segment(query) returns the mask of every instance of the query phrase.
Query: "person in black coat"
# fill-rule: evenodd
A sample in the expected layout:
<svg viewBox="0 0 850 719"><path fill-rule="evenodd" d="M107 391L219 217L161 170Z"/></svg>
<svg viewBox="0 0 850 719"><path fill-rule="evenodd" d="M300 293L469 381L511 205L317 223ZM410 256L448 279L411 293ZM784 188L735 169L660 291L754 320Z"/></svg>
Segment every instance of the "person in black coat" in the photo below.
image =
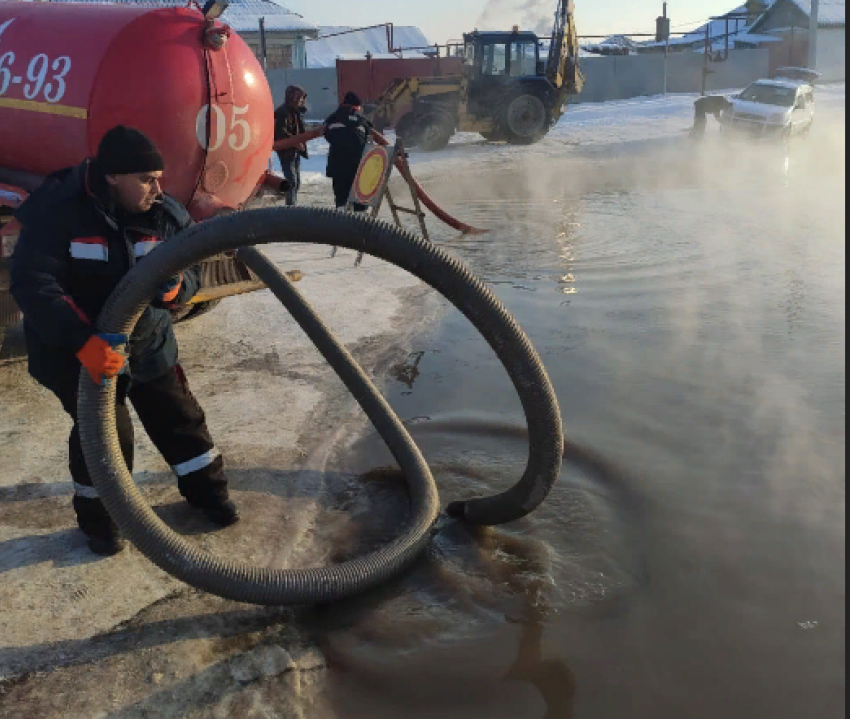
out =
<svg viewBox="0 0 850 719"><path fill-rule="evenodd" d="M326 139L330 146L327 169L327 176L332 179L337 209L347 206L351 190L367 143L371 135L372 126L362 113L362 102L355 93L349 92L345 97L343 103L326 121ZM354 204L355 211L366 211L366 206Z"/></svg>
<svg viewBox="0 0 850 719"><path fill-rule="evenodd" d="M696 139L702 139L705 135L707 127L707 118L708 114L713 114L718 123L722 123L722 114L730 109L734 106L728 99L721 95L714 95L700 98L695 103L695 116L694 125L690 132L690 137Z"/></svg>
<svg viewBox="0 0 850 719"><path fill-rule="evenodd" d="M133 461L133 426L126 401L129 397L148 435L176 473L182 495L221 527L236 523L239 511L230 499L221 458L207 429L204 412L190 391L178 358L178 347L169 311L189 301L201 287L198 267L187 269L163 284L139 320L130 339L99 335L95 322L111 293L130 269L192 221L183 205L162 192L159 184L165 162L153 143L142 132L118 125L105 135L95 158L51 175L14 213L23 228L11 262L12 294L22 311L32 377L55 394L74 422L69 444L71 472L75 490L73 504L81 530L89 537L89 547L99 555L118 553L125 545L96 492L84 460L77 420L77 391L82 367L98 385L117 377L116 408L117 430L124 457L131 472ZM127 342L129 362L112 347Z"/></svg>
<svg viewBox="0 0 850 719"><path fill-rule="evenodd" d="M285 101L275 112L275 129L274 138L275 142L306 133L303 117L307 110L306 106L307 94L303 88L294 85L288 87L285 94ZM280 151L277 154L281 164L283 173L290 185L286 195L287 205L292 206L297 203L297 198L301 185L301 159L310 159L306 144L300 146Z"/></svg>

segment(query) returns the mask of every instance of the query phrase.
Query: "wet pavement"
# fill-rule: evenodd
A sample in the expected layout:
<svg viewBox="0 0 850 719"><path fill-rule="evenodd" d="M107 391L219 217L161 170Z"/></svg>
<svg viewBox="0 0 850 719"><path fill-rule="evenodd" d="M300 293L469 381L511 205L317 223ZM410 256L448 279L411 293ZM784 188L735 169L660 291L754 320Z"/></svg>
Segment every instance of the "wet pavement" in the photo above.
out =
<svg viewBox="0 0 850 719"><path fill-rule="evenodd" d="M561 480L538 513L513 525L481 531L444 521L427 555L408 574L366 597L330 607L278 612L237 606L179 589L88 644L40 647L56 655L39 675L0 685L0 717L36 709L47 719L70 709L55 697L71 697L76 717L302 717L312 719L613 719L786 719L843 717L845 660L845 327L844 108L824 117L810 140L793 145L790 157L777 148L743 149L711 140L697 147L682 137L586 149L552 141L527 149L460 146L417 173L425 186L460 219L493 229L486 237L457 237L435 229L435 240L466 261L514 313L540 352L556 388L570 445ZM458 314L443 305L441 320L380 368L390 399L432 465L443 502L504 490L521 475L528 453L521 408L493 353ZM338 561L394 537L408 507L391 459L373 434L352 434L322 470L318 500L303 476L254 477L255 444L240 445L238 484L258 499L278 480L283 488L265 522L281 521L259 553L264 562ZM325 202L323 185L306 189L306 202ZM334 303L334 326L346 326L345 303ZM291 371L285 346L271 364ZM345 422L334 414L322 424L326 431ZM108 699L97 698L96 683L110 687ZM288 543L297 526L298 553ZM279 461L269 444L261 456Z"/></svg>

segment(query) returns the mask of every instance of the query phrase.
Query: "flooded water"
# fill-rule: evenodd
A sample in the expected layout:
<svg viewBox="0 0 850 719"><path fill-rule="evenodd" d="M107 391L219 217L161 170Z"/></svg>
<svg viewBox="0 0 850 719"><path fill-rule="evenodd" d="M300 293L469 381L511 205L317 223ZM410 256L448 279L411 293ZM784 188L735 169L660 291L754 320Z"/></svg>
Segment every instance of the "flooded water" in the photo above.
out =
<svg viewBox="0 0 850 719"><path fill-rule="evenodd" d="M416 174L452 214L493 231L482 237L456 237L430 223L436 242L466 261L516 316L543 358L557 392L568 442L563 474L547 502L530 517L507 526L479 530L445 519L422 561L378 592L328 607L276 611L242 606L176 586L94 639L37 639L4 649L6 665L40 668L0 686L0 716L217 719L834 719L844 716L845 634L845 126L843 106L820 116L813 137L790 148L749 148L709 141L698 147L684 138L580 148L551 138L529 149L460 144L415 166ZM270 422L285 425L283 403L311 402L307 384L275 395L271 382L319 371L288 342L234 345L231 333L255 331L243 309L228 323L220 313L180 331L194 377L209 379L201 395L222 435L242 433L228 459L246 522L215 537L183 520L169 475L139 477L147 496L172 521L224 556L300 566L342 561L396 536L408 513L408 500L386 448L370 433L324 465L326 445L357 430L342 387L318 422L271 433ZM521 477L529 452L521 406L494 354L456 311L446 306L436 325L416 289L346 252L332 260L294 248L295 266L333 286L321 309L333 325L387 324L396 310L340 299L369 273L393 300L411 307L410 333L394 325L400 343L415 334L415 346L378 379L432 466L443 502L498 493ZM17 579L27 602L34 586L76 621L118 611L114 577L143 593L150 568L134 552L94 567L106 573L62 580L67 554L66 504L59 484L45 495L7 494L6 522L15 528L20 516L57 534L6 553L7 569L30 564L45 572ZM393 340L348 342L372 372ZM258 326L281 332L272 307L249 295ZM312 433L323 465L315 471L294 436ZM328 205L328 186L307 185L304 203ZM30 471L35 476L63 460L60 449ZM21 362L8 381L23 384ZM332 381L323 375L316 402Z"/></svg>
<svg viewBox="0 0 850 719"><path fill-rule="evenodd" d="M438 239L487 280L521 323L541 354L557 390L570 447L560 483L536 515L513 525L477 532L447 523L424 562L386 591L318 617L315 632L330 661L327 714L346 718L543 719L714 719L836 717L844 715L845 633L845 278L844 159L834 154L836 140L825 129L820 137L793 147L788 163L781 150L743 151L712 143L699 149L684 141L589 152L545 147L502 157L502 167L469 150L452 165L439 198L466 220L494 229L487 237ZM527 454L521 407L493 354L459 314L448 310L445 319L394 372L390 398L434 468L443 501L498 492L520 477ZM371 515L375 506L396 507L396 521L403 518L405 503L375 476L359 516L371 539L391 531ZM361 470L393 464L375 437L366 438L345 462Z"/></svg>

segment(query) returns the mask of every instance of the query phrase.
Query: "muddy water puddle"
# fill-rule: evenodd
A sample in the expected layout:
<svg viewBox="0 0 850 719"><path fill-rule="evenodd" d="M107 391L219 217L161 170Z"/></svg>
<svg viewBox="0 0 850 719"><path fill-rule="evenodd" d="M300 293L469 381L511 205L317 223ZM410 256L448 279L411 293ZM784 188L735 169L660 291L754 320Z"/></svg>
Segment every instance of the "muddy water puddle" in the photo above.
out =
<svg viewBox="0 0 850 719"><path fill-rule="evenodd" d="M429 558L387 595L361 607L347 628L325 634L338 716L675 718L841 716L844 684L844 357L844 168L817 160L823 153L817 141L786 158L772 150L730 155L690 145L649 149L620 158L601 152L576 158L527 156L512 173L455 167L441 199L467 221L494 229L484 238L439 238L491 284L539 349L558 392L567 435L578 443L549 502L529 520L472 536L450 525L437 536ZM445 321L394 369L391 398L435 472L444 501L498 492L521 475L527 455L521 408L492 352L458 314L447 310ZM366 438L348 460L364 467L392 464L374 438Z"/></svg>
<svg viewBox="0 0 850 719"><path fill-rule="evenodd" d="M73 699L103 717L296 717L308 719L612 719L843 717L844 691L845 500L844 169L818 139L788 162L771 152L737 154L680 143L657 143L616 150L542 147L465 162L464 149L421 177L456 216L493 230L487 237L463 238L436 231L434 237L488 282L520 322L543 357L556 389L569 442L563 473L550 498L533 516L503 528L473 529L443 519L427 554L405 576L366 596L329 607L282 612L232 606L182 592L121 628L121 645L53 666L63 692L94 678L117 692L111 709ZM506 490L523 472L528 451L521 406L492 352L463 319L447 307L442 319L384 374L389 397L434 470L443 502ZM342 561L395 537L409 510L392 459L375 436L369 433L344 452L320 479L309 526L301 535L316 562ZM276 499L290 507L270 545L288 531L296 488ZM49 699L28 688L19 706L47 706ZM326 187L307 188L305 203L325 202ZM158 612L175 605L186 615L159 619ZM44 522L52 521L53 497L45 496Z"/></svg>

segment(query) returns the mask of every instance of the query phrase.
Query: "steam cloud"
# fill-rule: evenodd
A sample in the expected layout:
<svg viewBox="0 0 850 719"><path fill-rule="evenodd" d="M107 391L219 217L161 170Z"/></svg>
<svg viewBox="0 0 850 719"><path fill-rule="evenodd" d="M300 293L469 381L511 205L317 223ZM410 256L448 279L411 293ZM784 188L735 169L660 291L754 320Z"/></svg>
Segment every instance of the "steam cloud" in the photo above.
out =
<svg viewBox="0 0 850 719"><path fill-rule="evenodd" d="M508 29L515 24L519 24L523 30L529 30L544 37L550 34L552 29L555 10L555 0L488 0L477 21L477 28L482 29Z"/></svg>

